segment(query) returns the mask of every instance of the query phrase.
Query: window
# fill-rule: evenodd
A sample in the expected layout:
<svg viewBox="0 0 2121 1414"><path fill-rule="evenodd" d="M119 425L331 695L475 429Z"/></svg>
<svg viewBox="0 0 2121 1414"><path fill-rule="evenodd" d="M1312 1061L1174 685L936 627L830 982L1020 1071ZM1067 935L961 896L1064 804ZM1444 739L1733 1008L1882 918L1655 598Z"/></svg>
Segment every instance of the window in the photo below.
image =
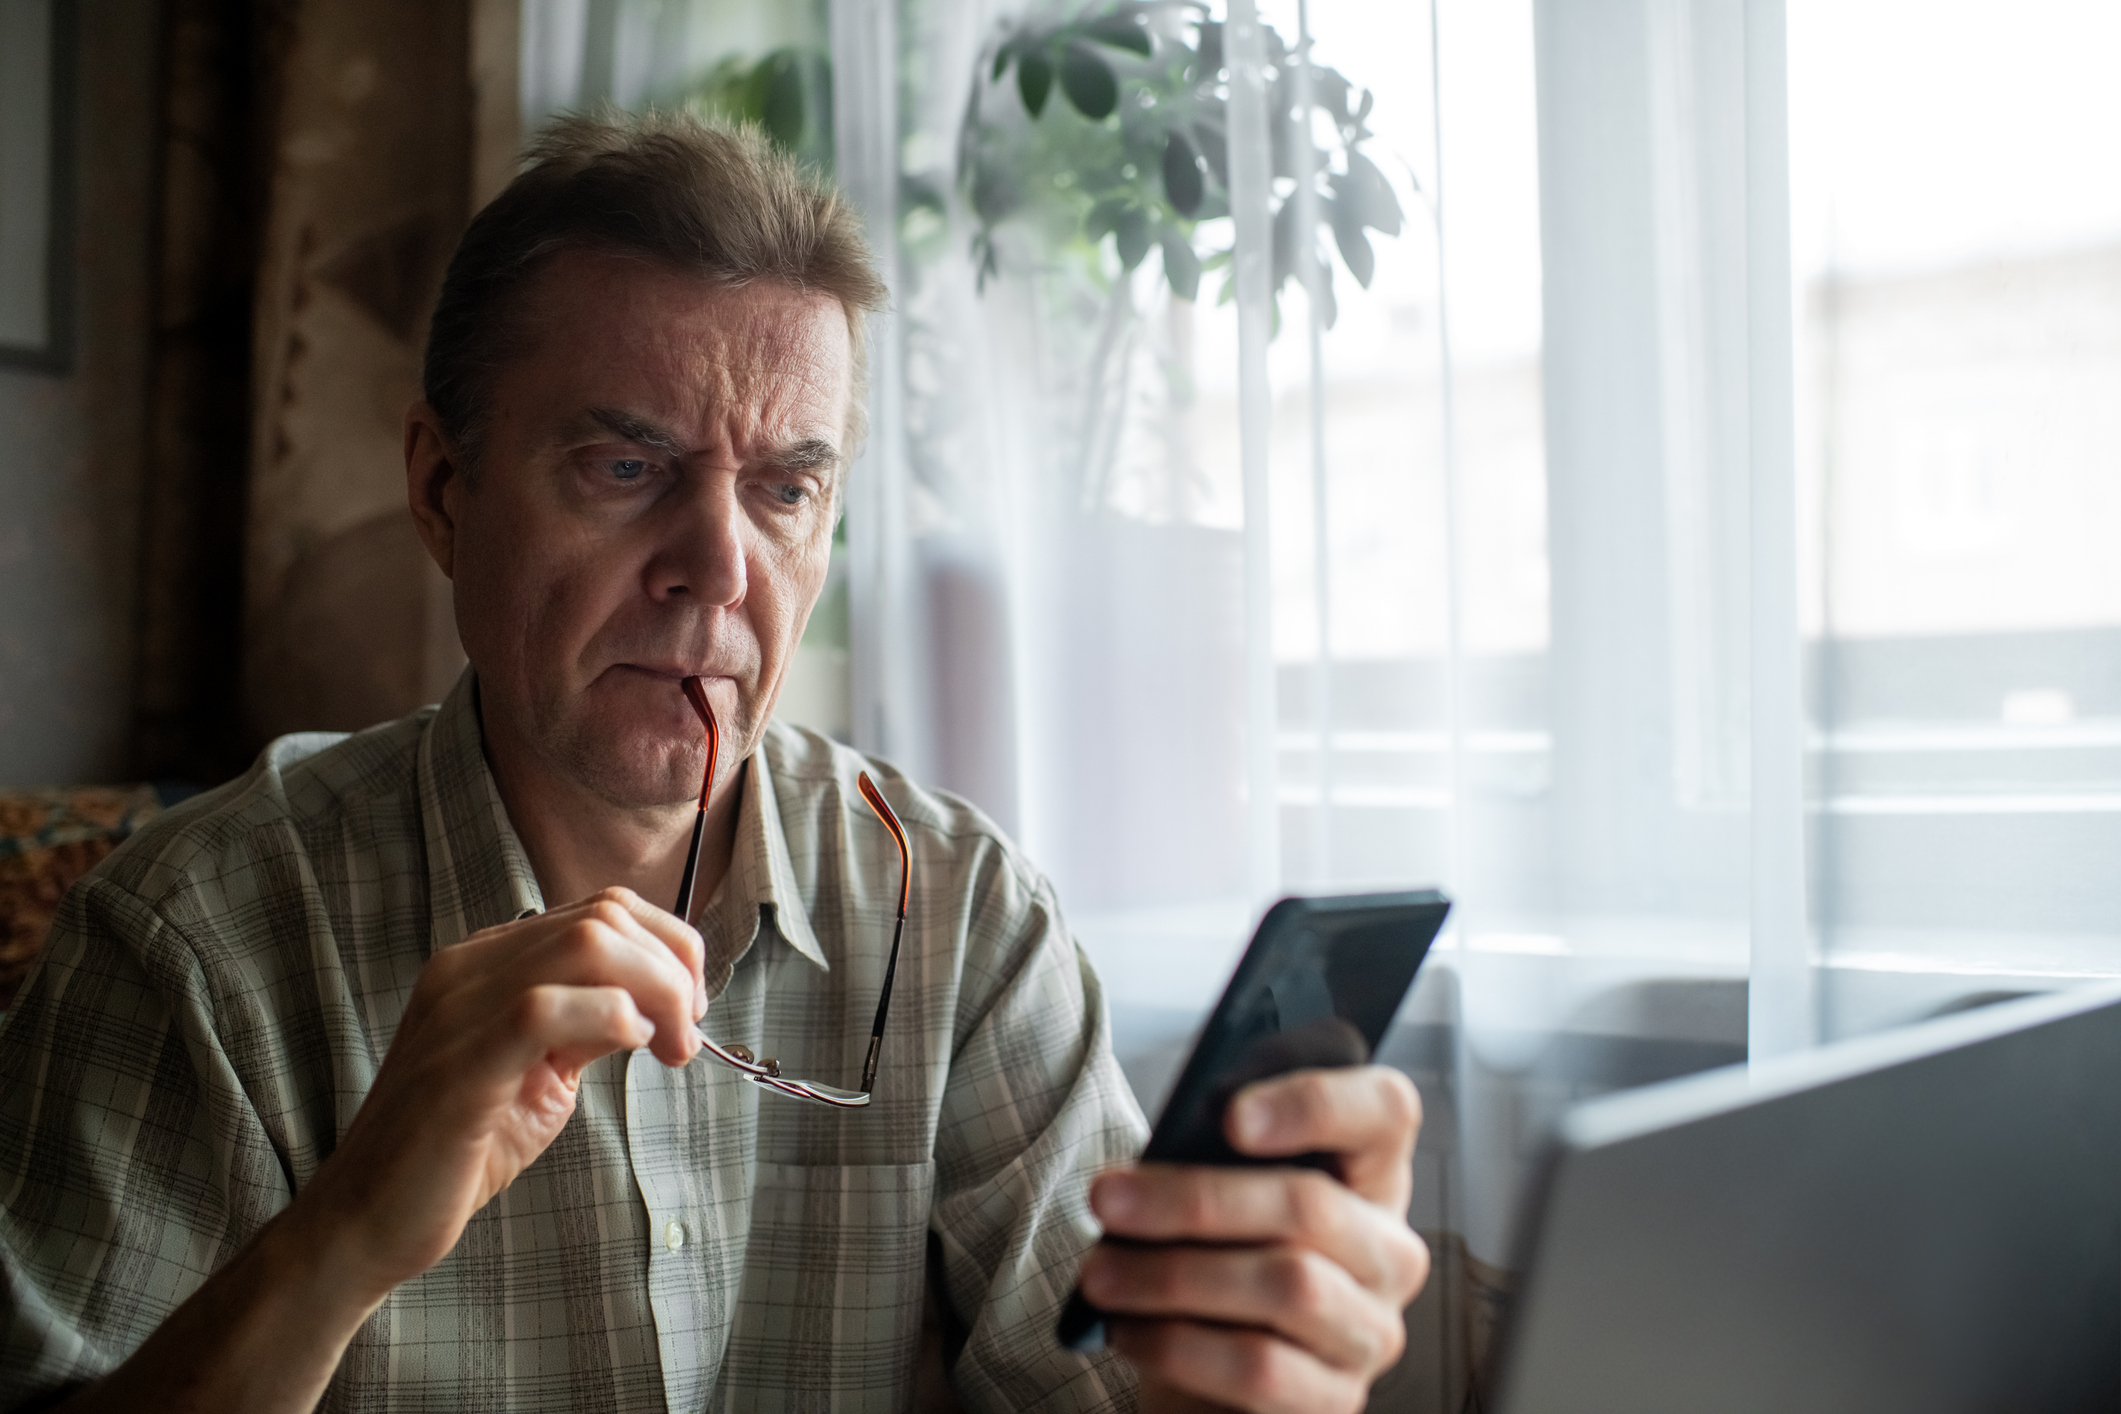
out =
<svg viewBox="0 0 2121 1414"><path fill-rule="evenodd" d="M2046 0L2009 8L1866 0L1790 7L1792 182L1799 323L1799 442L1818 583L1811 610L1822 743L1819 886L1830 968L1938 968L2039 985L2038 976L2121 970L2121 897L2110 862L2121 847L2121 445L2121 193L2107 177L2121 153L2121 99L2097 58L2121 43L2121 17L2107 4ZM1852 997L1831 1029L1865 1024L1864 1002Z"/></svg>

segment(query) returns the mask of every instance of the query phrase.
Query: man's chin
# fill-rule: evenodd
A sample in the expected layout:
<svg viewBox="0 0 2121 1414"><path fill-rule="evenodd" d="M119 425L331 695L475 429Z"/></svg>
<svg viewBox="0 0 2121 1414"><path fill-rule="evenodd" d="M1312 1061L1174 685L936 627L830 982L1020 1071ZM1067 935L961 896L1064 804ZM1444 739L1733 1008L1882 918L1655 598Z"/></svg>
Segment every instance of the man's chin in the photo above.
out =
<svg viewBox="0 0 2121 1414"><path fill-rule="evenodd" d="M690 762L669 763L617 757L607 750L593 748L568 752L561 768L579 786L614 807L631 812L687 809L697 804L704 753L695 747Z"/></svg>
<svg viewBox="0 0 2121 1414"><path fill-rule="evenodd" d="M613 806L629 810L654 810L696 803L705 763L704 733L673 733L664 722L646 726L637 721L590 719L576 724L557 745L555 766L580 786Z"/></svg>

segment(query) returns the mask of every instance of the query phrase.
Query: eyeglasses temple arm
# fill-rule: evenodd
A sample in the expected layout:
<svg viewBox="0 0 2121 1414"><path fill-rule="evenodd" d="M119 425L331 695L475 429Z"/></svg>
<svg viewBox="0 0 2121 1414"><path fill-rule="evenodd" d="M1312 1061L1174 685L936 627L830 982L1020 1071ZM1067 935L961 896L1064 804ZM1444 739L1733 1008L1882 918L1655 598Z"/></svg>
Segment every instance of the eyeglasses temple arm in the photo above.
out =
<svg viewBox="0 0 2121 1414"><path fill-rule="evenodd" d="M701 854L706 813L703 807L696 814L688 856L683 872L674 910L676 917L689 921L691 917L696 876Z"/></svg>
<svg viewBox="0 0 2121 1414"><path fill-rule="evenodd" d="M678 918L690 922L691 918L696 877L701 855L707 809L718 757L719 735L718 724L698 677L688 677L682 683L683 692L705 725L707 754L702 786L686 864L682 876L674 912Z"/></svg>
<svg viewBox="0 0 2121 1414"><path fill-rule="evenodd" d="M860 1091L872 1092L880 1055L880 1048L895 980L895 973L904 931L910 891L910 850L904 828L867 773L858 774L857 786L865 801L892 835L901 855L902 873L895 932L862 1073Z"/></svg>
<svg viewBox="0 0 2121 1414"><path fill-rule="evenodd" d="M872 1091L879 1062L881 1040L884 1032L895 975L895 970L906 919L902 913L898 918L883 986L872 1027L872 1033L863 1069L860 1089L865 1092Z"/></svg>

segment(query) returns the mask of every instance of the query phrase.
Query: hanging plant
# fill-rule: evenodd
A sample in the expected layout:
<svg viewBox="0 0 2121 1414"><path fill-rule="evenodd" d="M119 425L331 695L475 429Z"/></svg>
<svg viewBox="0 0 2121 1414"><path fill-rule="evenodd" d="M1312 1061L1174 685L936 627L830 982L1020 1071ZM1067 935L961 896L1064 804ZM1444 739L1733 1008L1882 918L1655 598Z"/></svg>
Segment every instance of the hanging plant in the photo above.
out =
<svg viewBox="0 0 2121 1414"><path fill-rule="evenodd" d="M1155 249L1174 295L1193 301L1203 273L1229 266L1231 250L1203 239L1202 226L1228 214L1228 79L1223 28L1197 0L1124 0L1102 11L1061 22L1027 19L984 50L960 137L958 179L978 224L972 247L982 284L1022 250L1000 236L1006 225L1027 233L1034 261L1107 250L1130 273ZM1359 285L1368 288L1376 267L1369 232L1396 237L1404 222L1391 182L1361 148L1373 135L1368 123L1375 98L1332 68L1311 64L1309 74L1314 119L1305 122L1294 110L1298 63L1276 31L1264 26L1271 152L1272 286L1277 301L1308 243L1320 262L1321 315L1330 328L1338 313L1327 241ZM1310 146L1318 228L1300 232L1296 191L1304 145ZM1226 274L1219 298L1230 299L1233 283Z"/></svg>
<svg viewBox="0 0 2121 1414"><path fill-rule="evenodd" d="M707 120L755 126L778 148L831 179L836 169L833 72L830 54L818 47L793 45L772 50L755 59L733 54L719 61L683 93L682 102L692 112ZM900 183L898 216L900 243L918 250L931 247L945 225L946 195L934 182L907 177Z"/></svg>
<svg viewBox="0 0 2121 1414"><path fill-rule="evenodd" d="M726 57L709 70L686 97L686 106L703 118L756 125L780 149L828 175L834 170L833 84L830 58L823 50L793 45L772 50L755 60L737 54Z"/></svg>

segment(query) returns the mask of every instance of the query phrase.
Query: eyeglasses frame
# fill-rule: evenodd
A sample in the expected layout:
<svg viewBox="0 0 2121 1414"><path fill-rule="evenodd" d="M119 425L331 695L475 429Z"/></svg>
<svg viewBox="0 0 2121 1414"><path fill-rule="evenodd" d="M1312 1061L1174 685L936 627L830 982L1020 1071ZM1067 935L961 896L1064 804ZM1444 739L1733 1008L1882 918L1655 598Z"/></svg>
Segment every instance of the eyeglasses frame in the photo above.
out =
<svg viewBox="0 0 2121 1414"><path fill-rule="evenodd" d="M894 935L862 1071L859 1092L782 1076L776 1059L756 1057L747 1046L720 1044L695 1027L703 1052L766 1090L839 1108L865 1108L871 1101L910 899L910 847L904 827L865 769L857 774L857 787L865 802L894 839L902 865ZM706 763L690 846L674 909L677 916L690 923L707 813L719 757L719 725L699 677L683 678L682 690L706 729Z"/></svg>

